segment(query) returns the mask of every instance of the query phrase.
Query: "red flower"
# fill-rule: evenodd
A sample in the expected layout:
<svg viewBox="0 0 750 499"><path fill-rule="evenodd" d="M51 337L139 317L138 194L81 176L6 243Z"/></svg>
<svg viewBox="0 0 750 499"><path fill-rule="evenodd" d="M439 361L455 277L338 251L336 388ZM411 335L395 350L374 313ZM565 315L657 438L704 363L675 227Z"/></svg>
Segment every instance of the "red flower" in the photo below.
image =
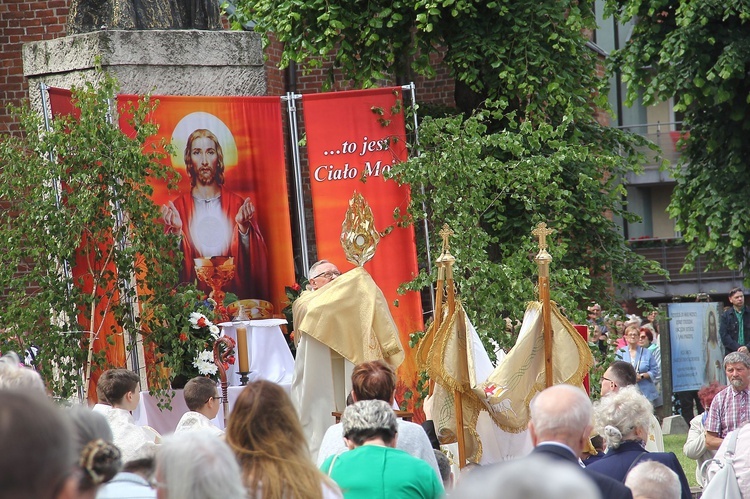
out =
<svg viewBox="0 0 750 499"><path fill-rule="evenodd" d="M299 292L301 290L301 286L299 284L295 282L293 286L291 287L295 292Z"/></svg>
<svg viewBox="0 0 750 499"><path fill-rule="evenodd" d="M233 365L235 364L235 360L236 360L234 355L231 355L227 357L227 360L228 364Z"/></svg>
<svg viewBox="0 0 750 499"><path fill-rule="evenodd" d="M180 341L185 342L189 339L185 333L180 333L179 337Z"/></svg>
<svg viewBox="0 0 750 499"><path fill-rule="evenodd" d="M207 325L206 319L203 317L202 317L197 321L197 325L200 327L206 327Z"/></svg>

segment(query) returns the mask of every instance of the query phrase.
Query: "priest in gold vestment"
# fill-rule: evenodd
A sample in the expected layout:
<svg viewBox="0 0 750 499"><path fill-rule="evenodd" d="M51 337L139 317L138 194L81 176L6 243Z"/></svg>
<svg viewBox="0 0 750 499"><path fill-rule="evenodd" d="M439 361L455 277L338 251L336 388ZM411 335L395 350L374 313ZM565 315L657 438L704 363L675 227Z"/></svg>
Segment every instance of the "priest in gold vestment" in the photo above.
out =
<svg viewBox="0 0 750 499"><path fill-rule="evenodd" d="M312 266L308 275L312 289L302 293L293 305L295 338L298 342L292 386L292 400L297 410L314 460L317 455L320 443L328 427L336 422L331 412L344 410L347 396L351 390L351 373L355 364L378 359L384 360L395 368L404 360L404 353L397 328L391 315L384 295L364 268L358 267L341 275L331 262L321 261Z"/></svg>

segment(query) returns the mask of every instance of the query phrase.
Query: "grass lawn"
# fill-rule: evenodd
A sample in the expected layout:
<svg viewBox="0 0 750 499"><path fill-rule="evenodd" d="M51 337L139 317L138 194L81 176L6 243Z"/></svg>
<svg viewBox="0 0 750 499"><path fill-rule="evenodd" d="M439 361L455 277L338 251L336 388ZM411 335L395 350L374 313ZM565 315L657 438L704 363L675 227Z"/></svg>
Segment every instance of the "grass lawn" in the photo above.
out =
<svg viewBox="0 0 750 499"><path fill-rule="evenodd" d="M663 435L665 452L672 452L677 456L691 486L694 487L698 485L695 478L696 461L686 457L683 452L683 446L687 438L687 434L682 434L668 435Z"/></svg>

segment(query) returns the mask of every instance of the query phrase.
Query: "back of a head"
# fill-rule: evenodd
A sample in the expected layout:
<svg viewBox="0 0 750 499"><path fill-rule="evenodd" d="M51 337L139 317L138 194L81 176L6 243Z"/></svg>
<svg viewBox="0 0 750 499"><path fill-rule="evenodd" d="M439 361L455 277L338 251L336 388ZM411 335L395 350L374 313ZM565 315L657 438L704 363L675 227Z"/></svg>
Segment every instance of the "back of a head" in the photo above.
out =
<svg viewBox="0 0 750 499"><path fill-rule="evenodd" d="M102 389L103 393L110 404L116 404L120 403L127 393L136 390L140 381L139 375L127 369L120 368L106 370L100 377L99 383L102 383Z"/></svg>
<svg viewBox="0 0 750 499"><path fill-rule="evenodd" d="M13 389L21 391L35 391L46 395L46 389L43 381L40 375L35 370L21 365L18 356L12 352L11 353L0 357L0 389Z"/></svg>
<svg viewBox="0 0 750 499"><path fill-rule="evenodd" d="M217 499L246 497L246 492L242 484L240 468L230 448L219 438L207 432L196 431L177 434L165 438L157 455L157 478L165 488L168 499Z"/></svg>
<svg viewBox="0 0 750 499"><path fill-rule="evenodd" d="M449 497L457 499L601 499L597 485L582 471L567 463L541 456L532 455L524 458L503 462L476 470L459 480L457 486Z"/></svg>
<svg viewBox="0 0 750 499"><path fill-rule="evenodd" d="M640 393L636 387L626 387L601 399L594 405L594 415L595 429L605 440L608 448L618 448L622 441L636 440L635 430L639 429L647 433L653 411L651 403Z"/></svg>
<svg viewBox="0 0 750 499"><path fill-rule="evenodd" d="M625 478L625 485L632 490L634 499L679 499L681 496L681 484L678 475L672 470L664 464L654 461L643 461L632 468Z"/></svg>
<svg viewBox="0 0 750 499"><path fill-rule="evenodd" d="M352 390L357 401L366 400L380 400L391 403L396 386L397 378L393 368L385 362L381 360L377 360L358 364L354 369L351 376L352 384Z"/></svg>
<svg viewBox="0 0 750 499"><path fill-rule="evenodd" d="M450 460L442 451L438 450L432 450L434 452L440 473L441 479L445 489L448 491L452 482L452 472Z"/></svg>
<svg viewBox="0 0 750 499"><path fill-rule="evenodd" d="M121 452L113 443L113 437L111 429L105 417L84 406L74 406L67 410L67 414L73 429L73 437L74 451L84 475L80 482L80 490L89 490L111 479L121 469Z"/></svg>
<svg viewBox="0 0 750 499"><path fill-rule="evenodd" d="M326 477L317 468L311 458L305 437L296 412L286 391L278 385L269 381L261 380L250 383L244 388L237 399L230 415L225 435L226 441L234 452L242 470L242 475L251 497L263 498L284 497L308 497L312 499L322 497L321 483L326 482Z"/></svg>
<svg viewBox="0 0 750 499"><path fill-rule="evenodd" d="M261 450L263 454L275 459L286 459L289 453L309 458L309 453L304 435L295 410L287 393L277 384L263 379L248 384L238 397L229 418L226 431L226 440L242 462L253 457Z"/></svg>
<svg viewBox="0 0 750 499"><path fill-rule="evenodd" d="M380 400L364 400L347 407L343 413L341 419L343 436L359 446L374 438L382 438L386 444L390 444L397 432L398 424L395 414L387 402Z"/></svg>
<svg viewBox="0 0 750 499"><path fill-rule="evenodd" d="M211 397L216 395L217 389L217 384L212 380L204 376L199 376L188 381L184 387L183 394L188 409L192 411L197 411L206 404Z"/></svg>
<svg viewBox="0 0 750 499"><path fill-rule="evenodd" d="M608 370L613 380L619 388L635 385L637 381L636 373L634 367L629 362L623 361L615 361L609 366Z"/></svg>
<svg viewBox="0 0 750 499"><path fill-rule="evenodd" d="M706 411L709 409L715 396L724 389L727 387L721 384L717 381L712 381L709 385L705 385L701 387L698 391L698 397Z"/></svg>
<svg viewBox="0 0 750 499"><path fill-rule="evenodd" d="M62 412L44 395L13 390L0 390L0 439L5 450L0 455L0 499L22 498L52 498L55 491L60 489L70 476L76 461L73 448L70 424Z"/></svg>
<svg viewBox="0 0 750 499"><path fill-rule="evenodd" d="M530 404L531 420L536 434L544 440L554 440L561 441L557 438L569 437L580 439L585 429L591 424L592 406L590 400L583 390L572 385L560 384L546 389L536 395Z"/></svg>

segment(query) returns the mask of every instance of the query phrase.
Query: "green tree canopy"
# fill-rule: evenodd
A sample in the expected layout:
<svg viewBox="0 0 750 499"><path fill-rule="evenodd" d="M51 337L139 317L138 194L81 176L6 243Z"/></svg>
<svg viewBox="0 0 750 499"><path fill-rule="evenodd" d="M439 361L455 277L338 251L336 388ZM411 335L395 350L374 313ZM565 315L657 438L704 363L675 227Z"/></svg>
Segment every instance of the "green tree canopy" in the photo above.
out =
<svg viewBox="0 0 750 499"><path fill-rule="evenodd" d="M374 0L368 2L273 0L241 1L239 7L240 19L253 18L264 37L271 34L283 44L282 66L296 60L306 67L321 66L329 60L341 76L363 86L374 85L387 76L406 77L410 71L431 75L430 56L439 50L458 83L457 102L466 114L423 120L410 160L391 170L398 180L414 185L411 215L416 221L425 216L434 235L445 222L457 233L450 246L455 249L460 290L479 332L509 343L501 317L521 318L526 300L533 299L535 267L530 257L536 252L531 230L541 220L557 231L551 238L553 297L581 321L584 316L575 312L591 299L614 303L613 288L622 285L644 286L643 273L652 266L627 248L610 215L629 217L622 204L623 188L618 182L620 175L639 169L644 158L635 152L643 140L597 123L594 109L606 109L604 82L597 70L597 54L587 46L586 32L594 28L593 3L572 1ZM420 288L431 281L424 275L411 285ZM439 253L438 240L430 251Z"/></svg>
<svg viewBox="0 0 750 499"><path fill-rule="evenodd" d="M619 68L628 86L628 100L633 103L642 92L645 106L674 96L675 110L684 112L684 126L689 132L683 153L683 161L675 171L677 183L669 210L689 248L691 262L700 255L706 255L715 265L736 268L748 260L750 248L750 206L746 201L750 191L748 160L750 156L750 67L750 4L740 0L685 2L673 0L608 0L607 8L622 22L637 19L630 41L612 58L612 65Z"/></svg>

